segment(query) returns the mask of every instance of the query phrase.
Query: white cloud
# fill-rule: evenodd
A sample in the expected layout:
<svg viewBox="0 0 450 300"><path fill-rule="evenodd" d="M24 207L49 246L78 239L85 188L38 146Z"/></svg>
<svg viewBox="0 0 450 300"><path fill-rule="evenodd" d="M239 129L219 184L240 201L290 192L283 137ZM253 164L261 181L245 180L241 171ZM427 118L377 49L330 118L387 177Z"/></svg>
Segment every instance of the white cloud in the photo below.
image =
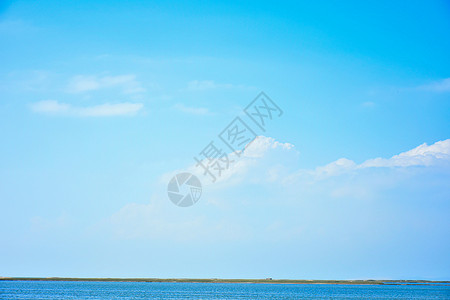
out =
<svg viewBox="0 0 450 300"><path fill-rule="evenodd" d="M44 100L30 105L31 109L35 112L41 113L56 114L63 114L67 113L71 110L71 106L69 104L61 103L57 102L59 101L51 100Z"/></svg>
<svg viewBox="0 0 450 300"><path fill-rule="evenodd" d="M193 91L202 91L211 89L224 88L231 88L234 86L231 84L225 84L217 83L212 80L193 80L188 83L188 85L187 89Z"/></svg>
<svg viewBox="0 0 450 300"><path fill-rule="evenodd" d="M418 87L418 89L427 91L438 92L450 92L450 78L446 78L438 81L432 82L428 84Z"/></svg>
<svg viewBox="0 0 450 300"><path fill-rule="evenodd" d="M450 160L450 139L439 141L431 145L423 144L411 150L401 153L390 158L379 158L369 159L358 165L352 160L345 158L341 158L328 164L323 166L319 166L314 169L300 169L284 178L284 182L291 184L300 180L311 183L318 180L323 180L332 177L356 172L360 170L374 168L389 168L400 167L404 168L418 166L428 166L439 165Z"/></svg>
<svg viewBox="0 0 450 300"><path fill-rule="evenodd" d="M369 159L360 164L346 158L341 158L326 165L317 167L313 169L295 169L292 161L299 153L292 144L279 142L270 137L258 136L246 149L240 157L233 153L227 154L231 164L228 169L222 171L221 176L213 183L210 178L204 175L204 170L194 164L184 170L196 175L200 178L204 178L203 183L208 186L222 188L236 185L248 180L278 182L286 184L292 184L297 182L310 183L358 171L364 169L377 168L405 167L438 165L444 161L450 161L450 139L436 142L432 145L423 144L411 150L401 153L390 158L381 158ZM162 178L162 182L166 182L174 175L183 170L178 170L165 174Z"/></svg>
<svg viewBox="0 0 450 300"><path fill-rule="evenodd" d="M294 162L299 153L292 144L279 142L270 137L259 136L249 145L240 157L233 153L227 154L231 164L228 169L222 171L221 177L217 177L216 182L212 183L209 177L205 177L203 168L192 165L186 169L200 178L204 178L204 184L221 188L242 183L248 180L278 182L285 184L306 183L311 183L346 174L354 174L360 170L374 168L383 168L423 166L439 165L450 160L450 139L439 141L431 145L423 144L411 150L401 153L390 158L381 158L369 159L360 164L346 158L341 158L326 165L317 167L313 169L295 169ZM181 169L163 177L166 181Z"/></svg>
<svg viewBox="0 0 450 300"><path fill-rule="evenodd" d="M358 165L352 160L345 158L341 158L324 166L320 166L312 170L301 169L291 176L290 181L294 178L308 178L311 180L319 180L348 173L358 170L370 168L381 168L402 167L425 166L437 165L444 161L450 161L450 139L439 141L429 146L425 143L411 150L401 153L390 158L379 158L369 159Z"/></svg>
<svg viewBox="0 0 450 300"><path fill-rule="evenodd" d="M143 108L143 103L126 103L110 104L106 104L98 105L89 107L79 108L78 107L78 111L81 116L112 116L129 115L133 115Z"/></svg>
<svg viewBox="0 0 450 300"><path fill-rule="evenodd" d="M132 94L145 92L145 90L137 80L135 75L104 76L103 77L95 76L89 76L79 75L73 77L68 84L67 91L73 93L79 93L91 91L108 88L117 87L121 88L124 93L128 94Z"/></svg>
<svg viewBox="0 0 450 300"><path fill-rule="evenodd" d="M174 106L174 108L182 112L190 114L199 115L207 115L211 114L209 110L207 108L199 107L188 107L180 103Z"/></svg>
<svg viewBox="0 0 450 300"><path fill-rule="evenodd" d="M294 148L294 145L287 143L282 143L275 140L274 138L262 136L258 136L257 138L250 143L244 152L244 156L249 158L254 157L263 157L266 152L270 149L281 149L290 150Z"/></svg>
<svg viewBox="0 0 450 300"><path fill-rule="evenodd" d="M313 184L334 177L338 177L347 175L358 176L358 172L365 170L373 174L377 173L376 169L387 169L404 168L416 166L425 166L440 165L446 162L450 162L450 139L439 141L431 145L423 144L411 150L399 154L387 159L381 158L370 159L360 164L346 158L341 158L328 164L311 169L297 168L295 161L299 153L292 144L279 142L270 137L260 136L249 145L240 157L233 153L228 154L230 164L229 168L223 171L221 176L213 183L208 175L204 175L204 169L194 164L184 169L175 170L161 176L160 183L165 184L176 174L180 172L189 172L199 177L204 185L217 190L240 184L251 182L256 183L276 183L294 186L305 184ZM334 190L335 194L343 195L354 188L343 186ZM363 191L359 190L358 194L363 194ZM201 161L206 164L205 160Z"/></svg>
<svg viewBox="0 0 450 300"><path fill-rule="evenodd" d="M295 159L298 153L292 144L279 142L270 137L260 136L249 146L241 157L232 156L234 161L226 172L213 184L200 168L193 166L183 170L174 171L163 175L154 196L149 204L129 203L102 224L118 239L162 239L176 241L195 241L204 240L235 241L257 239L266 240L287 239L303 239L308 231L312 236L316 236L315 228L323 226L327 219L337 217L342 203L346 208L340 212L346 214L349 207L354 207L358 213L345 215L340 226L346 229L353 228L354 224L366 224L360 213L366 213L358 202L374 203L376 199L381 199L382 207L386 206L386 196L393 189L390 200L404 193L411 199L410 190L412 185L426 177L412 177L417 174L416 169L401 169L408 166L431 165L428 160L416 160L420 157L432 157L436 165L443 161L449 161L450 140L441 141L429 146L425 144L408 151L401 153L374 165L369 160L360 165L348 159L342 158L323 166L312 169L297 169ZM181 171L194 173L201 180L203 187L203 195L199 202L186 213L186 209L175 207L163 192L172 176ZM255 210L270 212L265 214L254 214ZM332 222L331 232L334 232L336 224ZM399 163L399 159L409 159Z"/></svg>
<svg viewBox="0 0 450 300"><path fill-rule="evenodd" d="M375 107L375 103L371 101L365 101L367 102L363 102L362 105L362 106L367 108L371 108Z"/></svg>
<svg viewBox="0 0 450 300"><path fill-rule="evenodd" d="M360 168L375 167L398 167L421 166L429 166L434 164L438 164L442 160L450 160L450 139L446 139L448 140L439 141L429 146L425 143L413 149L399 154L392 157L388 159L380 158L370 159L366 161L359 166Z"/></svg>
<svg viewBox="0 0 450 300"><path fill-rule="evenodd" d="M44 100L30 105L31 110L35 112L40 113L52 115L63 115L83 117L96 117L119 116L127 116L134 115L143 108L143 103L131 103L127 102L114 104L109 104L109 103L98 105L83 107L76 107L69 104L63 103L53 100Z"/></svg>
<svg viewBox="0 0 450 300"><path fill-rule="evenodd" d="M183 170L176 170L163 175L160 182L167 182L176 174L183 171L190 172L200 178L204 178L203 184L209 186L217 186L224 187L238 184L245 180L246 177L251 169L260 166L261 162L268 161L267 167L264 171L250 176L256 180L260 177L274 178L280 176L278 166L274 166L270 165L271 157L275 157L280 163L284 160L289 160L292 156L297 156L298 152L294 148L293 144L279 142L270 137L259 136L249 144L243 153L239 157L235 152L227 153L229 164L228 168L222 171L221 175L216 177L216 181L212 182L210 177L205 177L203 168L195 163ZM201 161L202 165L207 165L206 158ZM227 163L224 160L224 168ZM199 155L198 159L203 159ZM221 149L223 152L227 149Z"/></svg>
<svg viewBox="0 0 450 300"><path fill-rule="evenodd" d="M356 163L351 160L345 158L341 158L324 166L320 166L315 169L314 174L317 178L321 178L338 175L342 173L353 169L357 166Z"/></svg>

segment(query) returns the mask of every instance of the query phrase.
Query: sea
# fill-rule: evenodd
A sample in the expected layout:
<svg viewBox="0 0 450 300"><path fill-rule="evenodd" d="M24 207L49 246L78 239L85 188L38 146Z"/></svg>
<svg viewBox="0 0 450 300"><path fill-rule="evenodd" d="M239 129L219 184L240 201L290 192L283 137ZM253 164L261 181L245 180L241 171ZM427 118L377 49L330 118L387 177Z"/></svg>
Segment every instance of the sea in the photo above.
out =
<svg viewBox="0 0 450 300"><path fill-rule="evenodd" d="M450 299L450 285L446 284L418 285L351 285L329 284L273 284L251 283L181 283L131 282L87 282L53 281L0 281L0 299Z"/></svg>

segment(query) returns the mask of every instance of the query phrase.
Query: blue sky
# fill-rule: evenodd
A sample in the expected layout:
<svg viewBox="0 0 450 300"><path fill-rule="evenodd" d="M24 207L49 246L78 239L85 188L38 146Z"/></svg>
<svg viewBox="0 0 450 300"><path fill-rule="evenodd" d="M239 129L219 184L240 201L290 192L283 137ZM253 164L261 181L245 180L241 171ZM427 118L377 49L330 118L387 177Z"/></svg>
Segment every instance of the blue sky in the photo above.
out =
<svg viewBox="0 0 450 300"><path fill-rule="evenodd" d="M3 1L0 5L0 229L0 276L297 278L318 279L387 278L449 279L450 161L450 5L444 1L393 3L386 1L316 2L312 3L252 1L241 2L87 1ZM241 110L263 90L283 109L284 114L270 125L218 182L213 184L197 173L205 187L200 201L190 208L180 208L170 203L166 191L168 180L180 170L196 171L194 157L237 116L245 117Z"/></svg>

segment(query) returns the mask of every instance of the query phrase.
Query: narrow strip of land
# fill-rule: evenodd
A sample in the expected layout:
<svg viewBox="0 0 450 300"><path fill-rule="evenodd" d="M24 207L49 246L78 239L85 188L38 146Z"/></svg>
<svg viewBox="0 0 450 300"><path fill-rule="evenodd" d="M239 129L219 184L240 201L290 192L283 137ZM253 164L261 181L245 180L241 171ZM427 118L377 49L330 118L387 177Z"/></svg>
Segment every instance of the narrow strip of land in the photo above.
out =
<svg viewBox="0 0 450 300"><path fill-rule="evenodd" d="M163 279L165 278L76 278L54 277L0 277L0 281L89 281L112 282L162 282L197 283L258 283L281 284L327 284L378 285L407 285L418 284L416 285L439 284L450 285L450 281L439 281L417 280L302 280L280 279L273 279L269 278L263 279L219 279L215 278L207 279L172 278Z"/></svg>

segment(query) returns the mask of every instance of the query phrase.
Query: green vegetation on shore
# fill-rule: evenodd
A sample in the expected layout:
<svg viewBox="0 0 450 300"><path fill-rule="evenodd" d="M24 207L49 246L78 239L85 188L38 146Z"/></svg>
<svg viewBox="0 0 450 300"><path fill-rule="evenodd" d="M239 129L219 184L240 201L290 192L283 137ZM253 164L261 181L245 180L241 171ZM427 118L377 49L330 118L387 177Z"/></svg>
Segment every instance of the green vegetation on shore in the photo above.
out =
<svg viewBox="0 0 450 300"><path fill-rule="evenodd" d="M169 282L192 283L259 283L282 284L338 284L383 285L421 284L434 284L438 283L443 284L450 283L450 281L438 281L416 280L299 280L277 279L218 279L214 278L210 279L199 279L177 278L168 279L156 278L74 278L52 277L41 278L37 277L0 277L0 280L7 281L92 281L115 282Z"/></svg>

